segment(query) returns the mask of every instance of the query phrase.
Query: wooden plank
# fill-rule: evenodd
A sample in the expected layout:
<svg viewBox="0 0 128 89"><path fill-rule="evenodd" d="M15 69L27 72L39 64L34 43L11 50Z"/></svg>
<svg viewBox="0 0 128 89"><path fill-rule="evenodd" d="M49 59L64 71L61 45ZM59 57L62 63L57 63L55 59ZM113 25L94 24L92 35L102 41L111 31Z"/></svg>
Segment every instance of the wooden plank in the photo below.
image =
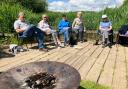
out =
<svg viewBox="0 0 128 89"><path fill-rule="evenodd" d="M28 55L25 55L19 58L15 59L15 61L11 62L13 61L7 62L7 64L1 67L0 66L0 71L4 71L14 67L19 64L32 58L39 56L41 53L42 55L42 52L34 50L33 52ZM34 55L33 56L33 54L34 54Z"/></svg>
<svg viewBox="0 0 128 89"><path fill-rule="evenodd" d="M87 47L83 48L84 49L79 52L73 55L64 62L70 65L74 63L79 57L80 59L80 55L81 56L90 50L92 46L92 44L89 44Z"/></svg>
<svg viewBox="0 0 128 89"><path fill-rule="evenodd" d="M71 55L80 50L76 49L75 49L71 47L67 47L64 49L60 50L57 52L52 56L45 58L43 59L46 59L50 61L56 61L61 59L65 56L67 56L67 54L71 54ZM79 44L79 46L82 46L80 47L84 46L84 44L86 44L87 44L89 43L87 43L82 44ZM40 61L43 60L42 58Z"/></svg>
<svg viewBox="0 0 128 89"><path fill-rule="evenodd" d="M116 64L114 74L112 86L113 89L127 89L127 85L126 72L126 66L125 62L126 64L125 59L125 54L124 47L122 46L118 46L118 50L117 55Z"/></svg>
<svg viewBox="0 0 128 89"><path fill-rule="evenodd" d="M104 49L100 46L99 46L96 51L92 54L92 56L88 58L88 59L84 64L79 67L78 68L79 72L80 72L82 80L83 79L85 79L91 69L95 63L98 57L101 53L103 50Z"/></svg>
<svg viewBox="0 0 128 89"><path fill-rule="evenodd" d="M7 62L14 61L14 59L16 59L25 55L27 55L31 53L33 51L29 50L31 51L22 52L18 54L17 53L14 57L8 58L1 58L0 61L0 67L6 64L3 63L5 62L6 63Z"/></svg>
<svg viewBox="0 0 128 89"><path fill-rule="evenodd" d="M88 58L91 57L96 50L97 50L98 46L92 46L90 50L89 50L84 54L78 58L75 62L75 63L72 64L72 67L73 65L76 69L80 69L81 66L87 62L87 60L91 60Z"/></svg>
<svg viewBox="0 0 128 89"><path fill-rule="evenodd" d="M113 46L108 57L102 72L100 77L98 83L104 85L111 87L112 83L113 75L115 63L116 62L117 50L116 46Z"/></svg>
<svg viewBox="0 0 128 89"><path fill-rule="evenodd" d="M125 50L125 56L126 68L126 73L127 85L127 89L128 87L128 47L126 45Z"/></svg>
<svg viewBox="0 0 128 89"><path fill-rule="evenodd" d="M100 74L102 70L102 68L107 58L110 51L110 48L107 47L105 48L104 49L97 60L96 61L92 68L89 72L85 79L88 80L90 80L96 82L98 81Z"/></svg>
<svg viewBox="0 0 128 89"><path fill-rule="evenodd" d="M60 57L61 57L70 51L71 51L73 50L69 47L65 48L56 52L53 54L46 57L40 59L39 61L41 61L45 59L46 60L51 61L55 61Z"/></svg>
<svg viewBox="0 0 128 89"><path fill-rule="evenodd" d="M87 42L85 43L83 43L81 47L83 47L76 52L72 51L74 52L66 54L63 58L57 60L58 62L62 62L66 63L66 61L67 61L71 58L75 56L76 56L77 53L82 52L83 52L85 48L88 48L86 47L90 44Z"/></svg>
<svg viewBox="0 0 128 89"><path fill-rule="evenodd" d="M52 50L49 52L44 52L46 53L43 52L39 55L30 59L27 60L17 65L17 66L22 65L26 63L34 62L40 60L42 58L46 57L51 54L55 52L57 50L52 49L54 50ZM34 53L33 55L35 55Z"/></svg>

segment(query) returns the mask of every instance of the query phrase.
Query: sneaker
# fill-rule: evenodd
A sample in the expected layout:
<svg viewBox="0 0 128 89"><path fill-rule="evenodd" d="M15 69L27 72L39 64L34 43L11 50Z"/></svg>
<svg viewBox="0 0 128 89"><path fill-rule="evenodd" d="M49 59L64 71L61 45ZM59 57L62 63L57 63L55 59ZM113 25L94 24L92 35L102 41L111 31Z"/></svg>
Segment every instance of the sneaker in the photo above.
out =
<svg viewBox="0 0 128 89"><path fill-rule="evenodd" d="M44 48L40 48L39 51L49 52L48 51L48 49Z"/></svg>
<svg viewBox="0 0 128 89"><path fill-rule="evenodd" d="M64 48L65 46L61 44L60 43L59 47Z"/></svg>

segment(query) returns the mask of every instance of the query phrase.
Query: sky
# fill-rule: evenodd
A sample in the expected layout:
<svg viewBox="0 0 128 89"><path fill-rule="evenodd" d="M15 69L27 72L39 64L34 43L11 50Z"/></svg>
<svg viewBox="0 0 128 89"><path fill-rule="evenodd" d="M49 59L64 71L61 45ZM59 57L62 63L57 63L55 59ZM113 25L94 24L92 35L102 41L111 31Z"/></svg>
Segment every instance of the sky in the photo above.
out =
<svg viewBox="0 0 128 89"><path fill-rule="evenodd" d="M48 10L51 11L63 12L76 11L100 11L106 8L106 7L111 8L113 8L121 6L123 4L124 0L48 0Z"/></svg>

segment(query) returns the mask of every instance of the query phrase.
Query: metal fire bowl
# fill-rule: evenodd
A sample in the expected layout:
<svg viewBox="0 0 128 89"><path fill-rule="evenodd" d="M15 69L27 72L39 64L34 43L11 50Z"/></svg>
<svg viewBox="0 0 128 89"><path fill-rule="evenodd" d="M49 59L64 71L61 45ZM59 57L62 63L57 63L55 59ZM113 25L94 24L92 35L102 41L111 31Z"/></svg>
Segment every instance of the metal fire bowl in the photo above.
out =
<svg viewBox="0 0 128 89"><path fill-rule="evenodd" d="M42 72L46 72L52 74L56 76L56 82L55 86L56 85L54 89L77 89L80 84L81 77L80 76L79 72L77 70L70 66L66 64L57 62L43 61L45 62L36 62L25 64L9 70L7 72L0 74L0 89L28 89L26 88L21 88L22 84L23 84L25 79L30 76L37 73Z"/></svg>

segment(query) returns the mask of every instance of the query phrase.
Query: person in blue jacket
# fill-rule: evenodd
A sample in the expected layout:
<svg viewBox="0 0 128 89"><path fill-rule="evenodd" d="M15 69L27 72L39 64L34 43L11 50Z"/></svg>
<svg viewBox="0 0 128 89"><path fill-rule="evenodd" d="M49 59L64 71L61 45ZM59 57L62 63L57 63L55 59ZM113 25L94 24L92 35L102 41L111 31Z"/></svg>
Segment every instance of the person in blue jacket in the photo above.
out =
<svg viewBox="0 0 128 89"><path fill-rule="evenodd" d="M68 45L69 39L69 30L71 29L71 25L69 21L67 19L66 15L62 15L62 19L59 23L58 25L59 33L59 34L63 34L64 36L64 44L65 46Z"/></svg>

